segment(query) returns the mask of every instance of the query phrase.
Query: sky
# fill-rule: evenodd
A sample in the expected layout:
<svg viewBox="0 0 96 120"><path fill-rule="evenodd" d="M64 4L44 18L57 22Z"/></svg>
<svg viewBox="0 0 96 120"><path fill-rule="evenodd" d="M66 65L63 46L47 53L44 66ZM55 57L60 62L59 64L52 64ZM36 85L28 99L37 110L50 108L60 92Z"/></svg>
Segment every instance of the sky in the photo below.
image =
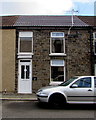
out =
<svg viewBox="0 0 96 120"><path fill-rule="evenodd" d="M96 0L0 0L0 16L5 15L73 15L71 14L78 15L83 15L92 16L94 15L95 7L94 3ZM73 11L75 12L72 12Z"/></svg>

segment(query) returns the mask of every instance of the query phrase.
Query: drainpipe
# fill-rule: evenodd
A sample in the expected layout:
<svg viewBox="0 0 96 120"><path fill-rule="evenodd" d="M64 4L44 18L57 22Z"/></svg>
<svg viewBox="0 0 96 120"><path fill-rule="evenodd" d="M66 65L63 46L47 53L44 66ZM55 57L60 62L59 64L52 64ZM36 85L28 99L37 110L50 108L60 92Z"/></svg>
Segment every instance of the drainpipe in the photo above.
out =
<svg viewBox="0 0 96 120"><path fill-rule="evenodd" d="M71 19L72 24L68 31L68 35L70 35L71 28L73 27L74 23L74 18L73 13Z"/></svg>
<svg viewBox="0 0 96 120"><path fill-rule="evenodd" d="M79 11L75 11L73 8L72 10L72 15L71 20L72 24L68 31L68 35L70 35L70 31L74 24L74 13Z"/></svg>

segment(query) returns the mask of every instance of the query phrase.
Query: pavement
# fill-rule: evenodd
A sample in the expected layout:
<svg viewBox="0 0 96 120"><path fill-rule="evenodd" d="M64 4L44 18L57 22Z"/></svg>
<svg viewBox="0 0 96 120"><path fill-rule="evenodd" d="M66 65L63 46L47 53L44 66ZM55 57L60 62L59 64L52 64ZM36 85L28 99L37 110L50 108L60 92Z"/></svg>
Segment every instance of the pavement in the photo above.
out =
<svg viewBox="0 0 96 120"><path fill-rule="evenodd" d="M0 93L0 100L6 100L19 101L37 101L37 98L35 93L29 94L25 94L11 93Z"/></svg>

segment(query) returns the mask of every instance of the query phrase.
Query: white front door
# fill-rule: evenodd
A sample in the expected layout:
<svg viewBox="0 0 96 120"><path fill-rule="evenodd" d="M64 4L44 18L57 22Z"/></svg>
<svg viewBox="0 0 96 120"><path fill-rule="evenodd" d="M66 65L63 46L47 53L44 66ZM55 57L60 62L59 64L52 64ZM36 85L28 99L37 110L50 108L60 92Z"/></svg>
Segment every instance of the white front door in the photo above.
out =
<svg viewBox="0 0 96 120"><path fill-rule="evenodd" d="M18 93L27 93L25 94L30 93L32 93L32 61L30 60L20 60L19 63L19 72L18 76L19 74L18 79Z"/></svg>

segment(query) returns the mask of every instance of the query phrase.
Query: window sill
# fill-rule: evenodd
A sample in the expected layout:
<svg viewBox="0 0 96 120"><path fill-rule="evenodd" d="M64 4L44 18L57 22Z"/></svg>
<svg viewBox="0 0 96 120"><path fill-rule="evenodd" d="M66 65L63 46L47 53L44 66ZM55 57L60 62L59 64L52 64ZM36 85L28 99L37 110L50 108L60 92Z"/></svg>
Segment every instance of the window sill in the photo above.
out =
<svg viewBox="0 0 96 120"><path fill-rule="evenodd" d="M18 58L33 58L31 57L35 54L31 53L18 53L17 56L18 54Z"/></svg>
<svg viewBox="0 0 96 120"><path fill-rule="evenodd" d="M53 53L49 54L49 56L66 56L66 54L64 53Z"/></svg>

